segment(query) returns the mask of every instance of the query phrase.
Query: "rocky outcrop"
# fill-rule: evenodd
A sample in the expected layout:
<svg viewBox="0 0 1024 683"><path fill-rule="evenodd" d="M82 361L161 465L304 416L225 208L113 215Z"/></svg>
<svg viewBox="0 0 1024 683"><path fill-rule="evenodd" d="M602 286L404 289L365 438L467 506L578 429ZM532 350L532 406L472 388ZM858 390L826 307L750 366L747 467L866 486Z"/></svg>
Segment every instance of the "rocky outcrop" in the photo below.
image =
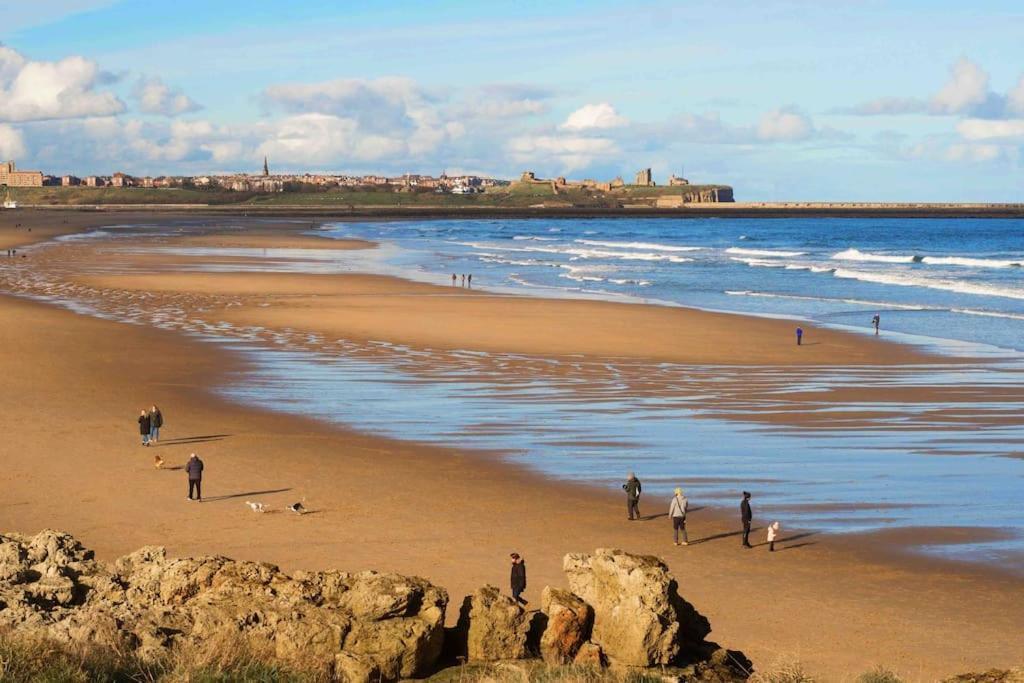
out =
<svg viewBox="0 0 1024 683"><path fill-rule="evenodd" d="M546 663L556 665L572 663L583 645L589 640L593 617L593 610L587 603L569 591L548 587L544 588L541 600L541 608L547 620L540 642L540 653Z"/></svg>
<svg viewBox="0 0 1024 683"><path fill-rule="evenodd" d="M465 599L460 612L458 631L465 640L465 655L469 661L493 661L523 659L530 655L527 645L531 627L531 619L521 605L510 597L501 594L498 588L487 585Z"/></svg>
<svg viewBox="0 0 1024 683"><path fill-rule="evenodd" d="M373 572L283 572L272 564L236 561L223 557L169 559L162 547L147 547L108 564L99 563L73 536L46 530L32 537L0 534L0 629L77 645L94 645L156 661L178 647L190 653L245 651L344 681L390 681L427 675L435 671L443 648L472 662L506 662L534 657L539 651L548 665L655 667L683 680L731 682L749 677L750 663L741 655L705 641L711 629L706 619L678 594L676 582L660 559L612 550L567 555L563 561L570 589L545 588L541 599L542 612L529 611L491 585L465 598L457 625L447 643L444 628L447 592L420 578Z"/></svg>
<svg viewBox="0 0 1024 683"><path fill-rule="evenodd" d="M147 547L106 566L94 561L92 553L67 534L47 530L33 537L0 536L0 628L35 629L61 641L103 645L153 658L176 645L184 646L242 639L255 651L320 670L334 670L336 677L352 680L393 680L422 674L433 669L441 652L447 593L424 580L391 574L327 572L285 574L271 564L235 561L221 557L168 559L163 548Z"/></svg>
<svg viewBox="0 0 1024 683"><path fill-rule="evenodd" d="M594 613L592 640L601 647L608 658L620 664L642 667L666 665L698 658L705 651L704 641L711 629L708 621L678 594L678 586L665 564L659 558L631 554L616 550L600 549L593 554L568 554L563 563L571 591L593 607Z"/></svg>

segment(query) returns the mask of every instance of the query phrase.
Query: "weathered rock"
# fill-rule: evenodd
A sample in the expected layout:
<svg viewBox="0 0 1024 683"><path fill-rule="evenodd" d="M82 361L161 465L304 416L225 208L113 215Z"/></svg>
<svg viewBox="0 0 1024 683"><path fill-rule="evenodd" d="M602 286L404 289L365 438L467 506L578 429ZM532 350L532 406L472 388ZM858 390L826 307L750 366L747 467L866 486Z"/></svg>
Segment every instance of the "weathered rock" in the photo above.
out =
<svg viewBox="0 0 1024 683"><path fill-rule="evenodd" d="M573 660L574 666L597 668L605 666L607 662L601 647L592 642L582 644Z"/></svg>
<svg viewBox="0 0 1024 683"><path fill-rule="evenodd" d="M568 591L545 586L541 599L541 609L547 618L546 627L540 639L540 653L546 663L556 665L566 664L573 661L581 647L589 639L593 616L593 610L581 599Z"/></svg>
<svg viewBox="0 0 1024 683"><path fill-rule="evenodd" d="M629 554L619 550L599 549L593 554L568 554L563 563L571 591L593 607L594 621L591 640L602 647L607 657L615 663L628 666L648 667L676 664L698 650L711 629L708 621L678 595L676 582L662 561L654 557Z"/></svg>
<svg viewBox="0 0 1024 683"><path fill-rule="evenodd" d="M335 572L285 574L271 564L235 561L222 557L168 559L163 548L146 547L107 566L95 563L90 552L69 535L47 530L32 538L0 536L0 627L33 627L63 642L107 645L120 651L133 650L146 658L157 657L175 645L201 646L205 643L241 641L256 651L318 670L338 672L344 680L395 680L430 672L441 653L447 593L422 579L372 572L350 574Z"/></svg>
<svg viewBox="0 0 1024 683"><path fill-rule="evenodd" d="M527 644L531 626L531 620L520 604L508 596L502 595L497 587L487 585L465 599L460 613L459 630L466 639L466 655L469 661L492 661L522 659L529 656Z"/></svg>

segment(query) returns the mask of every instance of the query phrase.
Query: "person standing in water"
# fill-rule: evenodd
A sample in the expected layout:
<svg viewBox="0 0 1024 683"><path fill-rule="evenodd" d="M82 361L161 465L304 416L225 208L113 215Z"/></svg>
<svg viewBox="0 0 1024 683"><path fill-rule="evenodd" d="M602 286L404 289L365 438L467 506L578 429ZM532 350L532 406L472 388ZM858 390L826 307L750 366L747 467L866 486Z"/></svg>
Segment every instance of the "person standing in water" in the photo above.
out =
<svg viewBox="0 0 1024 683"><path fill-rule="evenodd" d="M628 519L632 521L640 518L640 514L638 505L639 499L642 489L641 483L636 477L634 473L630 471L627 481L621 486L627 495L627 503Z"/></svg>
<svg viewBox="0 0 1024 683"><path fill-rule="evenodd" d="M802 345L803 329L800 327L796 327L796 341L798 346Z"/></svg>
<svg viewBox="0 0 1024 683"><path fill-rule="evenodd" d="M688 507L688 502L683 493L683 489L676 487L669 508L669 515L672 519L674 536L674 545L680 546L680 530L682 533L682 546L688 546L688 537L686 527L686 518Z"/></svg>
<svg viewBox="0 0 1024 683"><path fill-rule="evenodd" d="M138 419L139 431L142 441L142 446L148 446L151 432L151 418L145 409L143 409Z"/></svg>
<svg viewBox="0 0 1024 683"><path fill-rule="evenodd" d="M752 509L750 503L751 493L744 491L740 507L741 513L741 518L743 529L742 542L742 546L746 548L751 548L749 541L749 537L752 521Z"/></svg>
<svg viewBox="0 0 1024 683"><path fill-rule="evenodd" d="M527 582L525 562L518 553L513 552L511 555L512 560L510 581L512 594L515 601L520 604L525 605L529 602L522 597L522 593L526 591Z"/></svg>
<svg viewBox="0 0 1024 683"><path fill-rule="evenodd" d="M453 287L456 286L457 282L457 275L453 273L452 276L452 285Z"/></svg>
<svg viewBox="0 0 1024 683"><path fill-rule="evenodd" d="M160 429L163 425L163 419L161 411L157 406L153 405L149 414L150 416L150 443L157 443L159 440L159 435Z"/></svg>
<svg viewBox="0 0 1024 683"><path fill-rule="evenodd" d="M467 285L470 289L472 286L472 275L471 273L467 275Z"/></svg>
<svg viewBox="0 0 1024 683"><path fill-rule="evenodd" d="M466 285L466 276L467 275L463 274L461 276L461 283L462 287L465 287Z"/></svg>
<svg viewBox="0 0 1024 683"><path fill-rule="evenodd" d="M872 319L872 325L874 329L876 337L879 335L880 321L880 314L876 313Z"/></svg>

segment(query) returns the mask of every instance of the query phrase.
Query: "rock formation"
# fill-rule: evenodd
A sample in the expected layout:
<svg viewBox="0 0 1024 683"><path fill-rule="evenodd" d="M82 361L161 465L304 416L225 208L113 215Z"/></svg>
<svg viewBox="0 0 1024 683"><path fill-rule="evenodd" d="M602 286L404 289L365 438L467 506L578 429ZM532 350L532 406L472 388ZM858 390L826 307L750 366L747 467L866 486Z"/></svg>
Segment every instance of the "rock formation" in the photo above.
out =
<svg viewBox="0 0 1024 683"><path fill-rule="evenodd" d="M327 572L285 574L271 564L233 561L222 557L168 559L163 548L146 547L107 566L93 561L92 553L67 534L46 530L34 537L0 536L0 627L37 630L61 641L105 645L119 650L134 649L144 656L156 656L172 646L241 637L255 650L289 662L331 671L347 680L396 679L422 674L433 668L441 652L447 593L424 580L391 574Z"/></svg>
<svg viewBox="0 0 1024 683"><path fill-rule="evenodd" d="M548 587L544 588L541 600L541 609L547 618L545 628L540 640L540 653L545 662L556 665L572 663L582 647L590 638L594 610L585 602L568 591Z"/></svg>
<svg viewBox="0 0 1024 683"><path fill-rule="evenodd" d="M469 661L493 661L523 659L530 656L527 645L531 627L531 619L520 604L508 596L501 594L498 588L488 585L466 597L460 612L458 631L465 639L465 655Z"/></svg>
<svg viewBox="0 0 1024 683"><path fill-rule="evenodd" d="M352 682L391 681L430 674L436 669L446 638L444 627L447 593L423 579L376 572L283 572L274 565L215 557L170 559L160 547L145 547L108 565L94 561L93 554L68 534L46 530L32 537L0 534L0 628L20 634L45 636L64 643L99 646L157 661L175 648L234 648L242 644L256 655ZM599 667L673 667L681 680L740 682L749 675L750 663L741 655L705 641L711 629L706 619L678 595L676 582L660 559L601 549L593 554L567 554L563 563L571 590L544 588L541 612L530 612L491 585L465 598L448 650L473 662L491 662L526 659L540 653L547 664Z"/></svg>
<svg viewBox="0 0 1024 683"><path fill-rule="evenodd" d="M708 648L705 639L711 630L707 619L698 613L692 605L679 596L677 583L661 560L655 557L635 555L617 550L599 549L593 554L569 554L564 559L563 565L571 591L594 609L592 639L612 662L624 665L646 667L695 662L706 657Z"/></svg>

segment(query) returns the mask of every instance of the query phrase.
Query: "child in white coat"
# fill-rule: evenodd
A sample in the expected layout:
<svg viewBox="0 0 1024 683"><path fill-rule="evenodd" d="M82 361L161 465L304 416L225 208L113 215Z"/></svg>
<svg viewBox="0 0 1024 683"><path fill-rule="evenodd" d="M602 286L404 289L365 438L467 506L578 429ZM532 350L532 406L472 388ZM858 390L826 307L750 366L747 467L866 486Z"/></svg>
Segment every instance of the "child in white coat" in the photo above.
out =
<svg viewBox="0 0 1024 683"><path fill-rule="evenodd" d="M780 525L778 521L774 521L769 525L767 533L767 539L769 546L769 551L774 553L774 544L780 532Z"/></svg>

